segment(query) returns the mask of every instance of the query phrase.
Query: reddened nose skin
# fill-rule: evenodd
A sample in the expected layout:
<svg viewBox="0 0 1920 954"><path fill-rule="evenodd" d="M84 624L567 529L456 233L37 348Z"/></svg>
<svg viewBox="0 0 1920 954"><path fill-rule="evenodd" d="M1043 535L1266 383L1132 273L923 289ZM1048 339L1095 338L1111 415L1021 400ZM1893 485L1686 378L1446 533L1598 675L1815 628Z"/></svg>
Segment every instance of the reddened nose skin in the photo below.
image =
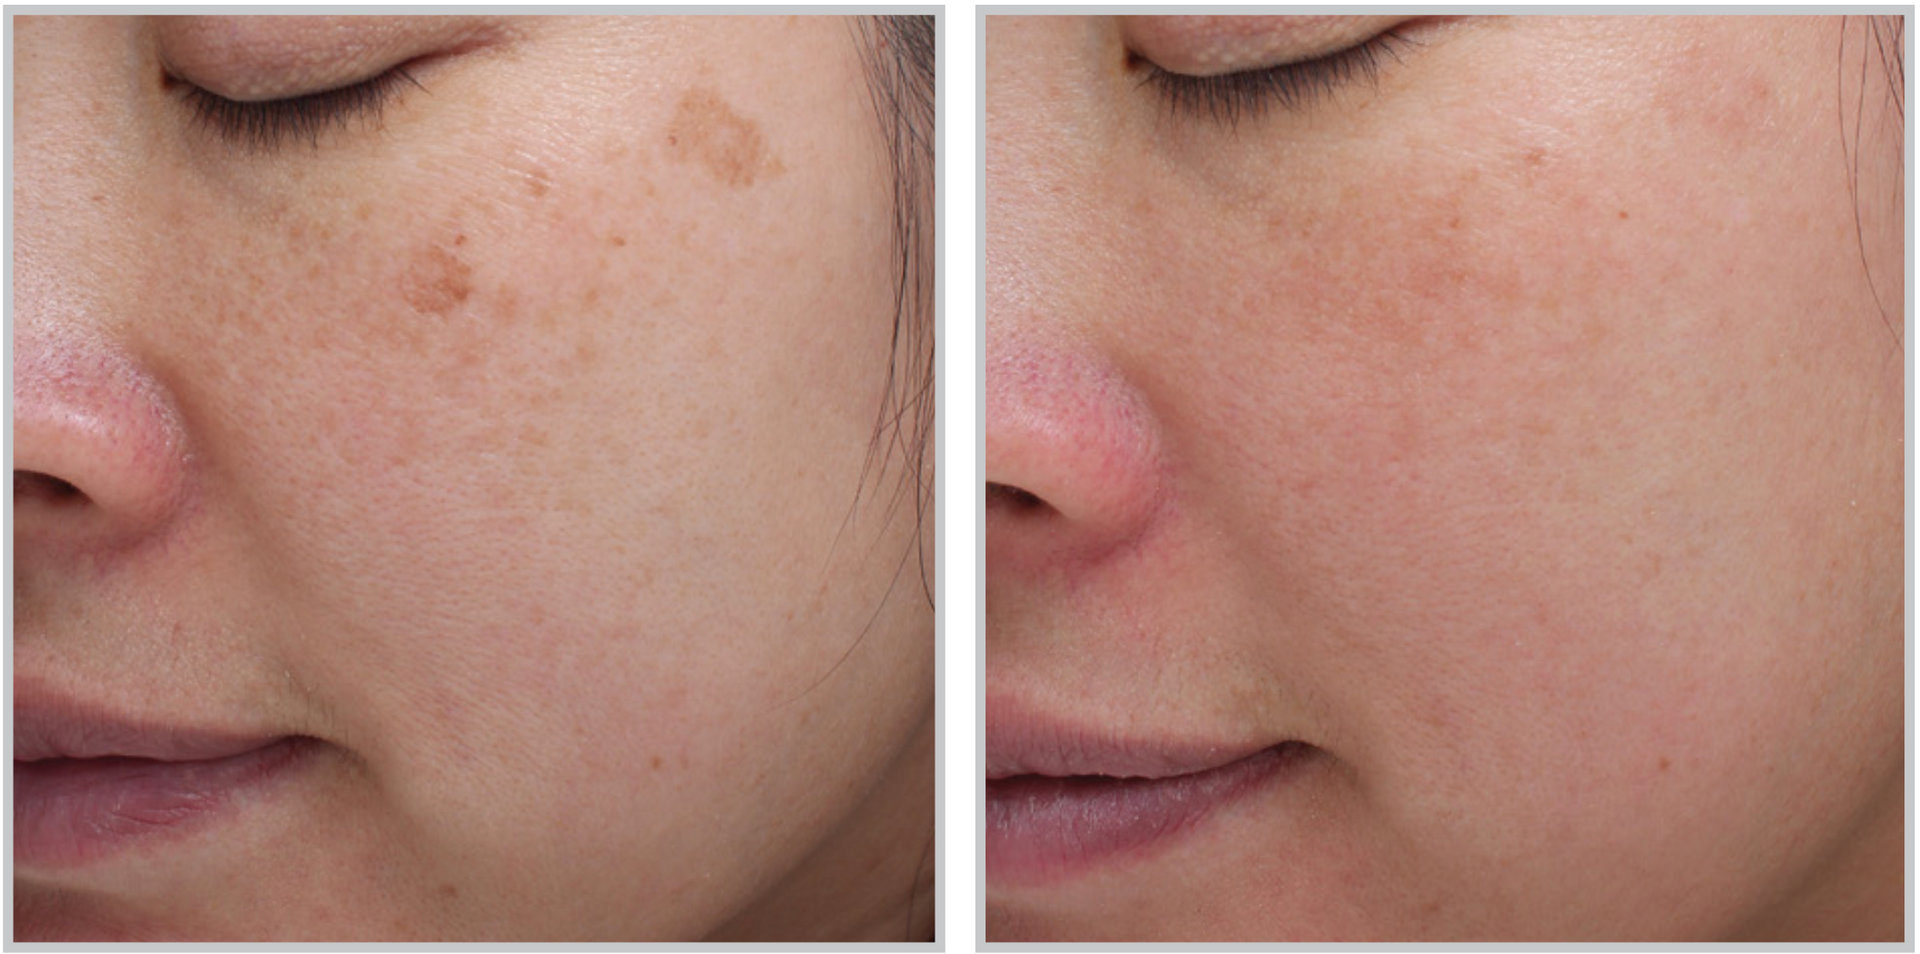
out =
<svg viewBox="0 0 1920 954"><path fill-rule="evenodd" d="M988 341L985 390L988 572L1028 569L1054 562L1093 561L1144 534L1166 503L1167 489L1156 426L1147 402L1116 366L1091 353L1051 344L1016 340Z"/></svg>
<svg viewBox="0 0 1920 954"><path fill-rule="evenodd" d="M186 492L189 454L179 416L163 384L124 351L80 326L25 327L16 342L13 416L16 540L40 549L107 548L133 543L163 528L180 507Z"/></svg>

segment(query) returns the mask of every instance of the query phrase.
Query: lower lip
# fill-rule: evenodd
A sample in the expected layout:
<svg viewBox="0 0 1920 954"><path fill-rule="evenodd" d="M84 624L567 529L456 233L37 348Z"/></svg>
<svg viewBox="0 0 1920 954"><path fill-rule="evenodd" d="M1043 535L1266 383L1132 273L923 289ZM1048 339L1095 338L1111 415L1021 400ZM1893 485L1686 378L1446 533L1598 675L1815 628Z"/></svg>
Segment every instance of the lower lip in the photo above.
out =
<svg viewBox="0 0 1920 954"><path fill-rule="evenodd" d="M286 738L227 757L198 761L163 761L134 758L57 759L13 764L13 842L15 863L47 867L67 867L94 862L140 846L194 832L234 816L245 804L267 793L274 783L307 758L316 744L310 739Z"/></svg>
<svg viewBox="0 0 1920 954"><path fill-rule="evenodd" d="M1213 769L1168 778L1052 777L1022 776L986 782L985 845L988 877L1000 883L1040 884L1067 879L1098 867L1143 857L1194 830L1208 816L1283 777L1313 750L1304 744L1287 743Z"/></svg>

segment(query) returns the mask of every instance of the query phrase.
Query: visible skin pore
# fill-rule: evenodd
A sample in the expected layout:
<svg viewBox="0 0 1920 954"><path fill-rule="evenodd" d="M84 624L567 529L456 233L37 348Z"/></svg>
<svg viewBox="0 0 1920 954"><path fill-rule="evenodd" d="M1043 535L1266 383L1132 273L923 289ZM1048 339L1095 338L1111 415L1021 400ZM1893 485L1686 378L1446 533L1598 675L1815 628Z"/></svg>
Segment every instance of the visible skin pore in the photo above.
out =
<svg viewBox="0 0 1920 954"><path fill-rule="evenodd" d="M1898 131L1867 89L1857 218L1836 111L1859 95L1859 54L1839 71L1837 18L1474 18L1405 24L1401 62L1292 114L1278 107L1230 127L1172 114L1129 72L1130 26L1123 18L990 18L986 27L986 478L1046 504L987 499L987 696L1021 700L1124 735L1301 739L1324 750L1315 770L1227 811L1152 858L1041 887L986 883L987 940L1899 940L1903 930L1903 306Z"/></svg>
<svg viewBox="0 0 1920 954"><path fill-rule="evenodd" d="M842 18L612 18L406 20L357 47L419 58L383 113L268 149L220 140L161 81L159 64L205 64L223 91L311 89L232 49L281 49L297 22L201 24L108 18L15 20L15 468L66 479L96 504L84 513L16 494L14 678L167 719L313 736L329 744L309 772L219 831L77 870L14 869L15 938L386 940L906 939L931 934L932 615L918 583L914 508L886 509L906 468L864 469L893 354L893 187L851 31ZM274 35L235 46L234 29Z"/></svg>

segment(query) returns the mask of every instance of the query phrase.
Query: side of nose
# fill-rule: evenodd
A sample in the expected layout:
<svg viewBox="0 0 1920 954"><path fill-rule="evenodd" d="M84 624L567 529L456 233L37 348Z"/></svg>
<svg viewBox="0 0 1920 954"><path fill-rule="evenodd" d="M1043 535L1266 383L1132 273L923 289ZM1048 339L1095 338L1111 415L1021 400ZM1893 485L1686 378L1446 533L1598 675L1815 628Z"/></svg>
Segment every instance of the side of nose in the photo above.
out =
<svg viewBox="0 0 1920 954"><path fill-rule="evenodd" d="M23 558L32 552L106 549L131 544L163 530L178 513L187 490L187 448L179 418L162 384L122 351L74 326L23 328L15 349L13 452L15 543Z"/></svg>
<svg viewBox="0 0 1920 954"><path fill-rule="evenodd" d="M1100 560L1148 533L1166 501L1167 487L1156 428L1146 401L1115 367L1094 355L1066 348L1011 341L989 333L985 374L986 551L989 577Z"/></svg>

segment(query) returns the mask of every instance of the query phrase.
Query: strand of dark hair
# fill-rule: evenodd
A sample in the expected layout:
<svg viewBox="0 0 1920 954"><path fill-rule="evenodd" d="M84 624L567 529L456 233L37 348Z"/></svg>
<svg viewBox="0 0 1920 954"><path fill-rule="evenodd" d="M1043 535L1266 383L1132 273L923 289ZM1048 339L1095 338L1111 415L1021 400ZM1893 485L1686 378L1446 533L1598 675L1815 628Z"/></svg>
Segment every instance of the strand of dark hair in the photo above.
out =
<svg viewBox="0 0 1920 954"><path fill-rule="evenodd" d="M935 211L935 30L932 16L881 16L855 18L854 37L867 68L869 95L884 139L894 195L893 212L894 319L891 361L860 482L862 492L870 480L882 487L896 453L906 469L885 509L882 521L891 520L909 492L915 511L915 537L923 594L929 605L933 603L931 573L921 544L935 483L926 465L934 427Z"/></svg>
<svg viewBox="0 0 1920 954"><path fill-rule="evenodd" d="M1872 62L1877 54L1886 84L1887 111L1891 114L1898 148L1904 148L1904 105L1905 15L1865 17L1865 32L1869 42L1862 43L1860 68L1852 129L1847 129L1847 111L1844 99L1849 36L1854 18L1840 17L1836 94L1839 99L1838 118L1841 128L1841 146L1856 229L1856 239L1864 277L1882 321L1899 351L1904 352L1904 338L1888 311L1873 274L1866 246L1865 225L1861 212L1859 188L1862 155L1865 151L1862 139L1868 107L1866 100ZM1904 178L1897 180L1893 203L1904 206Z"/></svg>

